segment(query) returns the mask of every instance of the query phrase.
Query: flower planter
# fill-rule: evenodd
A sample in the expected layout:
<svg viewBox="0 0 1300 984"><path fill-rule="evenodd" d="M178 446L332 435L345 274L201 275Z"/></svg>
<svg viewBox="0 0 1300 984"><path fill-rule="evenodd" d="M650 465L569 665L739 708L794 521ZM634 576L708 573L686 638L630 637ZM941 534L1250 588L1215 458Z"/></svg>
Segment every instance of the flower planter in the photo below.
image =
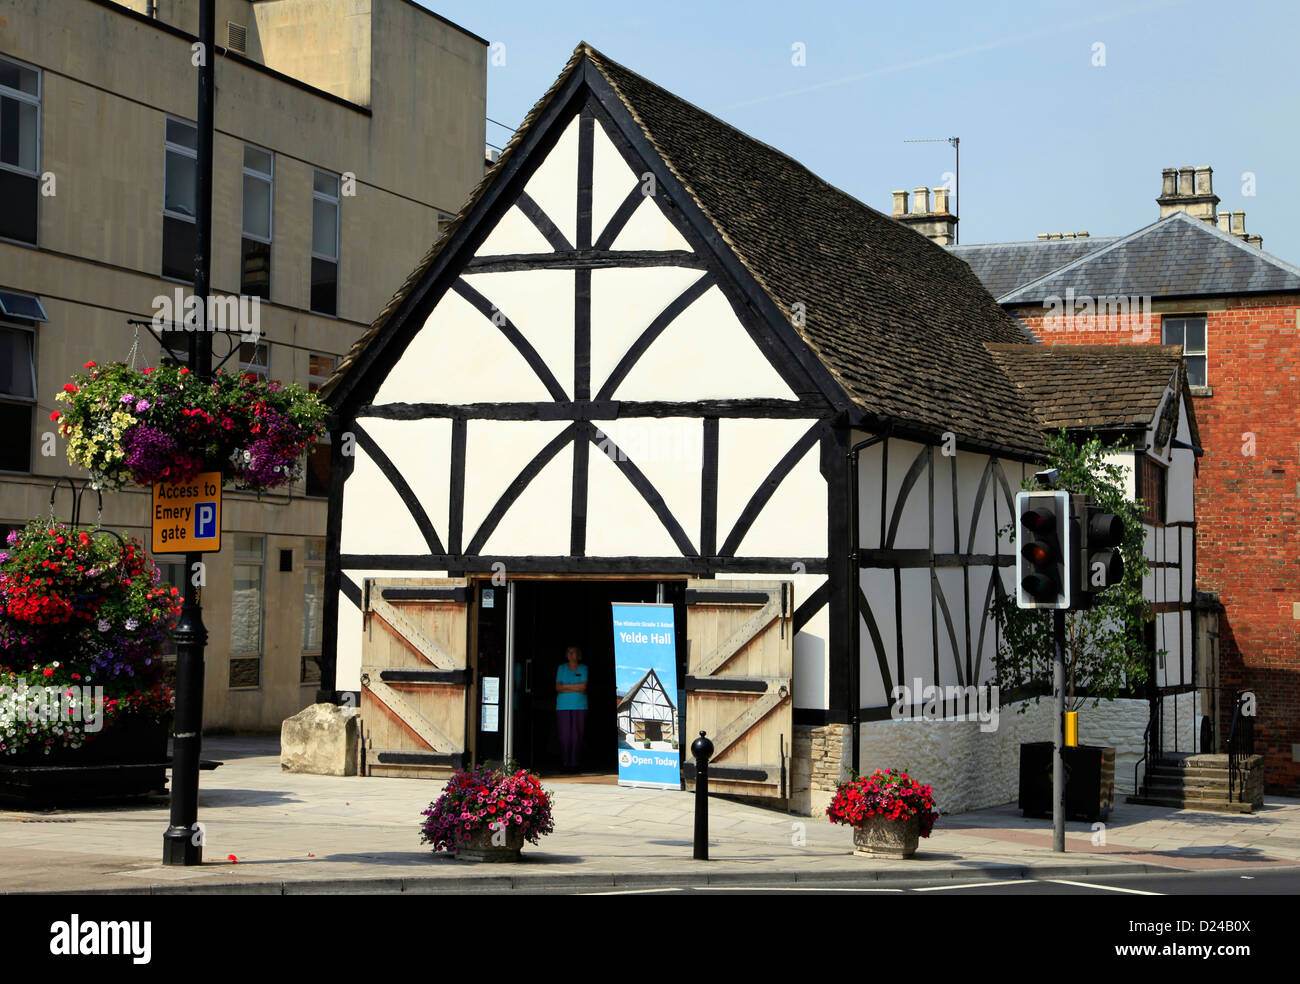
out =
<svg viewBox="0 0 1300 984"><path fill-rule="evenodd" d="M916 817L897 820L877 816L869 818L862 823L854 826L855 854L902 859L911 857L917 849L920 835L920 820Z"/></svg>
<svg viewBox="0 0 1300 984"><path fill-rule="evenodd" d="M0 806L11 809L29 810L126 799L165 790L169 723L137 718L123 720L79 749L59 748L48 754L27 752L0 760Z"/></svg>
<svg viewBox="0 0 1300 984"><path fill-rule="evenodd" d="M497 832L490 829L480 829L473 832L469 840L455 850L457 859L486 862L519 862L525 835L519 827L505 829L503 839ZM493 843L494 836L498 841L504 840L505 844Z"/></svg>

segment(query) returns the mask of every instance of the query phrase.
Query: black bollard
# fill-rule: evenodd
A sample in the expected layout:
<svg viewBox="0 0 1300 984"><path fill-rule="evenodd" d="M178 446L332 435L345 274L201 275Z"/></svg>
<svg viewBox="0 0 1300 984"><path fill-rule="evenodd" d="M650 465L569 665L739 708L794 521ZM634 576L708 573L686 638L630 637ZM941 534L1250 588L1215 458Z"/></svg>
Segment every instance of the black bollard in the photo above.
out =
<svg viewBox="0 0 1300 984"><path fill-rule="evenodd" d="M691 751L696 760L696 784L694 844L694 860L708 860L708 763L714 751L714 745L706 736L706 732L701 731L698 738L691 744Z"/></svg>

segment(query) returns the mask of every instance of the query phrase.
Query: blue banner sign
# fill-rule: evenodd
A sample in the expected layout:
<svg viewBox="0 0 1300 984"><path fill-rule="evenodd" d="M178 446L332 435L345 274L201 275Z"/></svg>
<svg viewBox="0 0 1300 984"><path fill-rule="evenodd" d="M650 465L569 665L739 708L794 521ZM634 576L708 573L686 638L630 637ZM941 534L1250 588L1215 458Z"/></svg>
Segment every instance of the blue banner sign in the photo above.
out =
<svg viewBox="0 0 1300 984"><path fill-rule="evenodd" d="M613 603L612 608L616 672L619 785L680 789L681 736L676 671L676 631L672 604Z"/></svg>

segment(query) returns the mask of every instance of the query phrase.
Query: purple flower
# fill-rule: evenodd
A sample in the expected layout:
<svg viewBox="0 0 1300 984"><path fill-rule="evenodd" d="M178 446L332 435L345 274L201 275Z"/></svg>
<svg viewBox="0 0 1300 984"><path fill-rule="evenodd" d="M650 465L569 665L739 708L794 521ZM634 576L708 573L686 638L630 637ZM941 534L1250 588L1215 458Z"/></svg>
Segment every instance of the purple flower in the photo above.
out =
<svg viewBox="0 0 1300 984"><path fill-rule="evenodd" d="M135 631L139 624L138 620L132 617L125 620L125 626L128 631Z"/></svg>
<svg viewBox="0 0 1300 984"><path fill-rule="evenodd" d="M147 399L141 398L136 404L135 409L137 413L143 412L149 409L151 405Z"/></svg>
<svg viewBox="0 0 1300 984"><path fill-rule="evenodd" d="M124 404L132 403L135 399L134 394L126 393L121 396L119 401Z"/></svg>

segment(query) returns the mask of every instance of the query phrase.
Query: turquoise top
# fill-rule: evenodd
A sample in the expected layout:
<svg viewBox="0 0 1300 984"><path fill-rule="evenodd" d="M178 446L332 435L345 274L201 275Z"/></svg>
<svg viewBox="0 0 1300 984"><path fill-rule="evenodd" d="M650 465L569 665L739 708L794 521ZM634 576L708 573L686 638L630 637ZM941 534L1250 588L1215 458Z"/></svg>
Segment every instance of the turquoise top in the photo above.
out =
<svg viewBox="0 0 1300 984"><path fill-rule="evenodd" d="M588 669L585 664L579 664L576 670L571 670L566 662L558 667L556 677L556 684L566 684L585 683L588 678ZM556 710L575 710L588 708L588 702L586 693L572 692L561 692L557 694L556 705Z"/></svg>

